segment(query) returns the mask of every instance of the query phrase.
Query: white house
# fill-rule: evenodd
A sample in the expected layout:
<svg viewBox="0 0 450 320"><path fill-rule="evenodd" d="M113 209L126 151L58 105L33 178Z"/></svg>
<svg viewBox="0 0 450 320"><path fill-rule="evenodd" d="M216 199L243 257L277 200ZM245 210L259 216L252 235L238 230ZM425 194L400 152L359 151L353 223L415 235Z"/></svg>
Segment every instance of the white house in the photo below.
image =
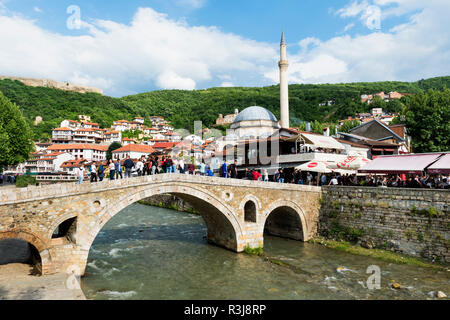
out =
<svg viewBox="0 0 450 320"><path fill-rule="evenodd" d="M46 149L50 152L66 152L74 156L74 160L83 159L90 161L102 161L106 160L106 152L109 147L105 145L87 144L55 144Z"/></svg>
<svg viewBox="0 0 450 320"><path fill-rule="evenodd" d="M128 144L128 145L122 147L113 151L112 154L113 154L113 158L116 159L120 160L124 159L128 156L133 159L138 159L142 157L143 156L147 156L155 152L155 150L151 147L147 145Z"/></svg>

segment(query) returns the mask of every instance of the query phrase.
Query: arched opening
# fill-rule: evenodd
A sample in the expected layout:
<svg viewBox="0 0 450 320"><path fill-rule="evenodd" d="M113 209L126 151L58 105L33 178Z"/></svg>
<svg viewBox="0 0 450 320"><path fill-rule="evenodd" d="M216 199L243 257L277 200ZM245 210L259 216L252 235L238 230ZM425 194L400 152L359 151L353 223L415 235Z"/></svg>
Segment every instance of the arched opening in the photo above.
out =
<svg viewBox="0 0 450 320"><path fill-rule="evenodd" d="M89 236L77 239L77 246L85 248L90 248L97 236L104 226L115 216L133 203L156 196L169 195L174 196L185 201L190 204L195 211L201 216L206 226L207 233L206 238L209 243L237 252L239 247L237 239L241 239L242 232L238 217L223 202L207 192L187 186L173 185L169 185L161 189L153 187L138 193L124 196L105 206L103 210L97 214L98 219L96 225L88 227L87 234ZM80 265L81 275L84 274L84 270L85 266ZM145 198L141 195L145 194ZM87 252L86 259L89 252Z"/></svg>
<svg viewBox="0 0 450 320"><path fill-rule="evenodd" d="M12 238L8 239L0 239L0 265L5 265L18 263L19 264L27 264L33 267L31 270L31 274L40 275L42 274L42 261L39 252L35 246L24 240L17 238Z"/></svg>
<svg viewBox="0 0 450 320"><path fill-rule="evenodd" d="M158 193L156 189L153 195L148 192L137 193L137 195L145 195L145 203L153 198L155 206L146 206L135 202L140 200L138 196L123 197L128 199L127 205L120 208L120 199L110 204L99 215L98 233L90 231L95 237L87 256L87 265L82 282L82 286L86 296L94 295L106 298L139 294L153 290L161 285L162 297L166 294L173 295L172 288L187 286L191 287L199 284L189 280L194 278L193 274L206 272L191 267L201 261L205 262L201 265L207 270L213 270L217 251L222 256L228 257L230 253L216 246L236 251L241 230L237 226L231 211L211 195L199 192L192 188L166 187ZM193 214L175 212L163 207L169 207L174 197L190 205L194 210ZM161 201L163 208L158 208ZM103 214L107 215L103 220ZM89 244L83 244L86 248Z"/></svg>
<svg viewBox="0 0 450 320"><path fill-rule="evenodd" d="M286 206L282 206L273 210L268 216L265 223L264 229L264 233L269 235L292 239L297 240L304 241L304 232L301 219L298 213L293 208Z"/></svg>
<svg viewBox="0 0 450 320"><path fill-rule="evenodd" d="M75 242L74 236L75 236L76 231L76 227L77 217L73 217L64 221L58 226L57 226L52 235L52 239L57 239L64 238L68 240L68 241Z"/></svg>
<svg viewBox="0 0 450 320"><path fill-rule="evenodd" d="M254 202L250 200L248 201L247 201L244 207L244 221L247 222L254 223L258 222L256 220L257 215L256 206Z"/></svg>
<svg viewBox="0 0 450 320"><path fill-rule="evenodd" d="M210 244L216 245L235 251L237 250L237 237L235 227L230 222L228 218L216 207L210 203L204 200L192 195L176 193L170 193L173 195L185 201L193 207L195 211L199 213L205 222L207 229L207 239Z"/></svg>

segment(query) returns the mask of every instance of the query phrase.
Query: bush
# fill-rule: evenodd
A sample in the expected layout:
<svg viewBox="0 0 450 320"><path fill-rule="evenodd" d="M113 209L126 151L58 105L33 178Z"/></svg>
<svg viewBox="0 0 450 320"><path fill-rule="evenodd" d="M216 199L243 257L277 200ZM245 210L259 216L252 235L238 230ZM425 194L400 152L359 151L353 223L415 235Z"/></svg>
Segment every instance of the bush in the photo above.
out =
<svg viewBox="0 0 450 320"><path fill-rule="evenodd" d="M37 181L35 177L34 176L24 175L22 176L18 176L16 180L16 187L20 188L24 188L28 186L29 185L36 185L37 183Z"/></svg>

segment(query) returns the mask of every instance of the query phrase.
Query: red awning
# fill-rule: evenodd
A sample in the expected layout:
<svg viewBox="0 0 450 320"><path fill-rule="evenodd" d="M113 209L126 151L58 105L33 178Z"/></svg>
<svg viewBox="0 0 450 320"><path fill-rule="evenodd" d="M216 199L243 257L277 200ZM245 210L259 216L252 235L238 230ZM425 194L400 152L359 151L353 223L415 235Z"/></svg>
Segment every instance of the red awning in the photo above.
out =
<svg viewBox="0 0 450 320"><path fill-rule="evenodd" d="M428 173L437 174L450 174L450 154L445 154L434 163L426 169Z"/></svg>
<svg viewBox="0 0 450 320"><path fill-rule="evenodd" d="M371 162L358 170L358 173L390 174L421 174L427 167L438 159L442 154L438 153L439 154L426 154L404 155L384 156L380 156L375 159Z"/></svg>

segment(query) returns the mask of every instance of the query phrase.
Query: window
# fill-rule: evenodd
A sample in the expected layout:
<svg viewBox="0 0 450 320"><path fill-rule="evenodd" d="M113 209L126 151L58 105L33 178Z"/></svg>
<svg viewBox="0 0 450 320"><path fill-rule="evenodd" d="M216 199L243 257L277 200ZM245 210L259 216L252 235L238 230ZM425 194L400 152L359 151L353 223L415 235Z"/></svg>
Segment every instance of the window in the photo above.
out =
<svg viewBox="0 0 450 320"><path fill-rule="evenodd" d="M254 202L253 201L249 201L245 204L244 209L244 218L245 222L249 222L256 223L256 206Z"/></svg>

